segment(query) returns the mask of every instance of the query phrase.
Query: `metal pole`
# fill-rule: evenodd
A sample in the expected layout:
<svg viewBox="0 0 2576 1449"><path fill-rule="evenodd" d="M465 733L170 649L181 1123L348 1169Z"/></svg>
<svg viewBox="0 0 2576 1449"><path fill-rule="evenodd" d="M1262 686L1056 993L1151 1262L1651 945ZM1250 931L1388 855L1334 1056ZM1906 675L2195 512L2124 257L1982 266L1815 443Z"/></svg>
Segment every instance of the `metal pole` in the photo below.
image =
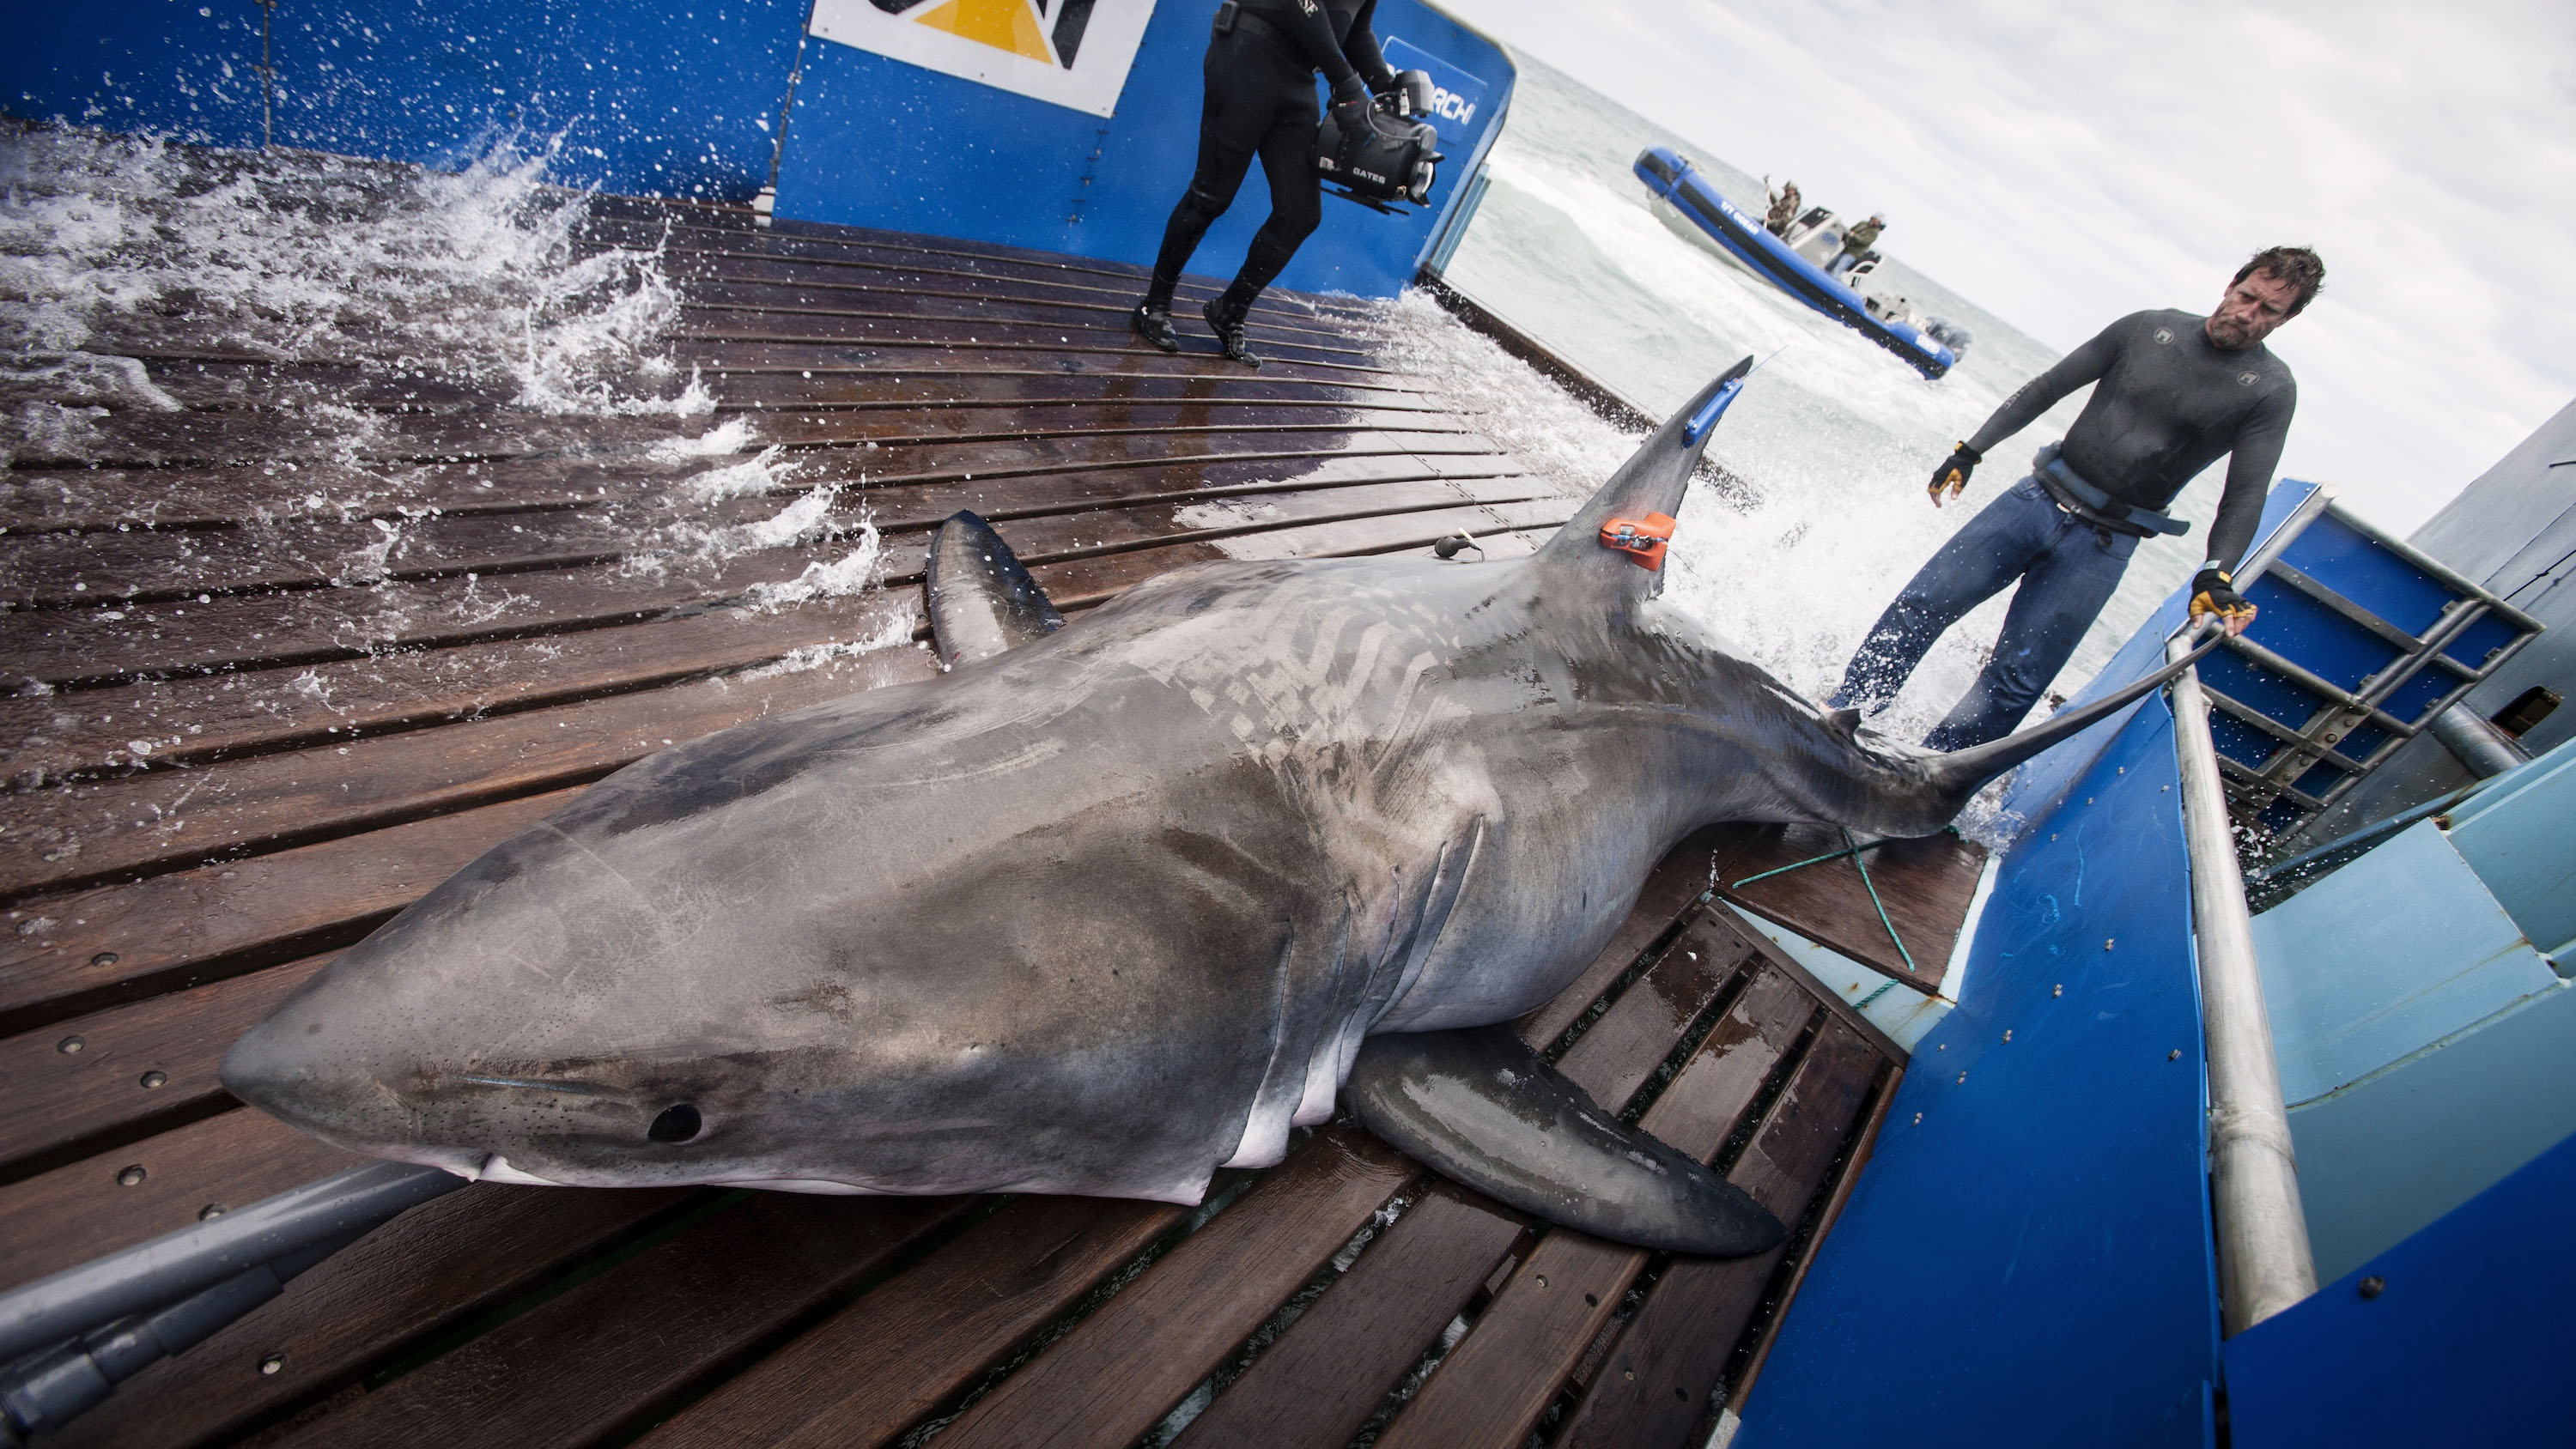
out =
<svg viewBox="0 0 2576 1449"><path fill-rule="evenodd" d="M260 1266L324 1241L362 1233L417 1204L466 1185L466 1179L438 1169L397 1162L375 1162L326 1178L0 1294L0 1361L11 1360L133 1314L153 1312Z"/></svg>
<svg viewBox="0 0 2576 1449"><path fill-rule="evenodd" d="M2434 717L2429 730L2476 778L2490 779L2527 762L2532 757L2511 737L2462 704L2455 704Z"/></svg>
<svg viewBox="0 0 2576 1449"><path fill-rule="evenodd" d="M2203 1009L2210 1105L2212 1176L2224 1334L2232 1336L2314 1293L2318 1285L2296 1175L2295 1159L2218 761L2209 726L2209 706L2194 669L2179 675L2172 690ZM2168 642L2168 660L2189 653L2189 634Z"/></svg>

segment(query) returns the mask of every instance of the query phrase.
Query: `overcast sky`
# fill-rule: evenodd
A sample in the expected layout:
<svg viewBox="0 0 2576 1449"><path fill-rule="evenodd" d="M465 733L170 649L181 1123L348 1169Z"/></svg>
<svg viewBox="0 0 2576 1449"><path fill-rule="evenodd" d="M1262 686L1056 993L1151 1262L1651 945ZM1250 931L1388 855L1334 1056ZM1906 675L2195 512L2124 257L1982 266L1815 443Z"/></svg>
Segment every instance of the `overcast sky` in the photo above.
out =
<svg viewBox="0 0 2576 1449"><path fill-rule="evenodd" d="M2576 395L2576 0L2316 0L2312 3L2145 0L2119 5L1970 0L1901 4L1872 0L1438 0L1444 8L1754 173L1796 177L1810 201L1891 219L1884 248L2055 348L2070 348L2116 317L2145 306L2207 309L2248 254L2275 242L2315 246L2330 269L2325 296L2270 341L2296 372L2302 393L2282 472L2332 481L2366 516L2405 532Z"/></svg>

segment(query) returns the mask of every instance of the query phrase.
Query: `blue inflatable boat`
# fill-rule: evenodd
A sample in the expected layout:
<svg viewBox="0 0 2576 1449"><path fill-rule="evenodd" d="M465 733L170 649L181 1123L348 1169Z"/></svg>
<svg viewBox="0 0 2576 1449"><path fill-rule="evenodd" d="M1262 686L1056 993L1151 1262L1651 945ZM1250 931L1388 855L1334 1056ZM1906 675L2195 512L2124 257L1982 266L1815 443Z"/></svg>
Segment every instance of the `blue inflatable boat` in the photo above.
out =
<svg viewBox="0 0 2576 1449"><path fill-rule="evenodd" d="M1735 207L1687 159L1666 147L1653 147L1639 154L1633 168L1649 188L1735 259L1817 311L1870 338L1930 378L1939 379L1958 361L1955 351L1921 327L1873 314L1861 293L1835 279L1765 228L1761 219Z"/></svg>

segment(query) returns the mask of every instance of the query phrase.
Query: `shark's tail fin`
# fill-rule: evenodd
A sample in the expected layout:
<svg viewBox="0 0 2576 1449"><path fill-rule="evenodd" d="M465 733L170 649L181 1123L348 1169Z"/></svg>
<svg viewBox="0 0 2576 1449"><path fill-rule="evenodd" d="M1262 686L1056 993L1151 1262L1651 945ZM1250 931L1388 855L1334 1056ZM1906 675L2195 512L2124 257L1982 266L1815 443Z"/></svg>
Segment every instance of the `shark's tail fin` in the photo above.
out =
<svg viewBox="0 0 2576 1449"><path fill-rule="evenodd" d="M2043 724L1994 741L1925 760L1924 769L1943 821L1955 816L1984 785L2013 768L2166 685L2218 645L2225 635L2214 632L2211 638L2157 672L2091 702L2062 711Z"/></svg>
<svg viewBox="0 0 2576 1449"><path fill-rule="evenodd" d="M1750 355L1704 387L1659 427L1537 554L1543 566L1586 574L1612 584L1648 586L1658 581L1659 572L1638 569L1629 555L1602 547L1603 526L1621 518L1642 524L1655 514L1675 516L1719 418L1736 397L1756 362Z"/></svg>

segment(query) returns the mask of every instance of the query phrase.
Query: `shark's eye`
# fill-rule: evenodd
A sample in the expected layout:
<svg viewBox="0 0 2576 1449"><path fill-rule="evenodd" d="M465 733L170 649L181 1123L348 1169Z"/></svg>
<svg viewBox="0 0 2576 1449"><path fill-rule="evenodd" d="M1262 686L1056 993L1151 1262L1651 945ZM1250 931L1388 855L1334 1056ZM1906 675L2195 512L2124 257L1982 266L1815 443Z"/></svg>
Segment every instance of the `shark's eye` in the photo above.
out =
<svg viewBox="0 0 2576 1449"><path fill-rule="evenodd" d="M667 1108L656 1117L648 1129L648 1137L655 1141L675 1143L689 1141L699 1134L702 1126L702 1119L698 1108L692 1103L680 1103Z"/></svg>

